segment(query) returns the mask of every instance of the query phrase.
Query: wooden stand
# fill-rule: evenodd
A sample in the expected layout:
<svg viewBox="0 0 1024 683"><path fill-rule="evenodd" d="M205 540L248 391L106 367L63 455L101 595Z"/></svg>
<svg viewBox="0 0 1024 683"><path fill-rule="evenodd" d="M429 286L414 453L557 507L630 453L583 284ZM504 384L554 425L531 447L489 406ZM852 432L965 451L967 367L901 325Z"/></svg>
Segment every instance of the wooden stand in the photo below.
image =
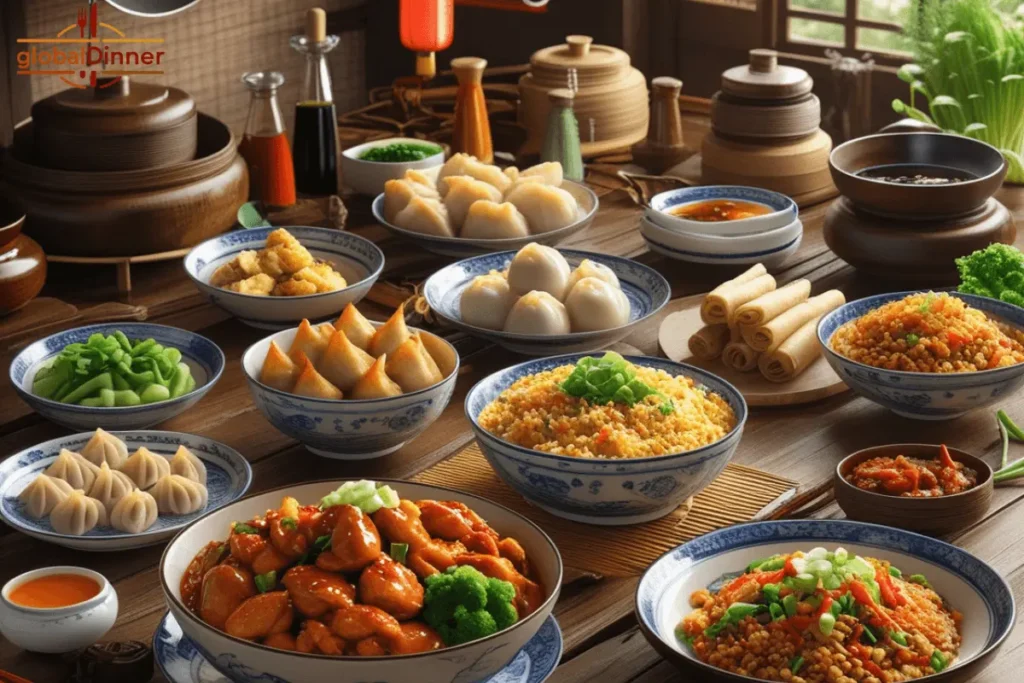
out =
<svg viewBox="0 0 1024 683"><path fill-rule="evenodd" d="M116 272L118 292L123 295L130 293L132 288L131 275L131 264L137 264L159 262L183 258L190 252L191 248L136 256L116 257L87 257L65 256L47 254L48 263L61 263L100 266L107 265L116 265Z"/></svg>

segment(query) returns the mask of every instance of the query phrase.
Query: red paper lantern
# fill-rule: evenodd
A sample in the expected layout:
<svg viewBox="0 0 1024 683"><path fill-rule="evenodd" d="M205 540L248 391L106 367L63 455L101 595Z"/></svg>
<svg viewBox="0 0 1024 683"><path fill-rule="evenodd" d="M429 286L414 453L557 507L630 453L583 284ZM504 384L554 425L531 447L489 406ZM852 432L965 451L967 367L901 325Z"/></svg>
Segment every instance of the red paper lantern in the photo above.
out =
<svg viewBox="0 0 1024 683"><path fill-rule="evenodd" d="M454 0L400 0L400 16L399 25L401 41L404 47L417 53L417 74L426 77L433 77L436 73L435 53L449 47L453 41L454 17Z"/></svg>

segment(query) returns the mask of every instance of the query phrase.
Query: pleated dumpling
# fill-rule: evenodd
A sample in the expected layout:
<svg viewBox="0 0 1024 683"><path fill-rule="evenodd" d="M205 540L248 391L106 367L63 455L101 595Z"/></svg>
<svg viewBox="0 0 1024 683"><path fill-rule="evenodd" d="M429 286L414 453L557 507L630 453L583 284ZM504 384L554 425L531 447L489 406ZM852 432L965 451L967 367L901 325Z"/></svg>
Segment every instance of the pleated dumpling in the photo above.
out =
<svg viewBox="0 0 1024 683"><path fill-rule="evenodd" d="M525 217L533 233L543 233L559 229L576 222L579 216L579 207L574 197L564 189L539 182L522 182L521 178L517 186L507 194L506 201L511 202Z"/></svg>
<svg viewBox="0 0 1024 683"><path fill-rule="evenodd" d="M402 394L402 388L388 376L386 371L387 355L381 355L362 378L358 381L349 394L349 398L359 400L366 400L398 396Z"/></svg>
<svg viewBox="0 0 1024 683"><path fill-rule="evenodd" d="M441 381L443 377L436 363L424 347L419 335L413 335L403 343L388 357L385 368L388 376L394 380L405 393L416 391L429 387Z"/></svg>
<svg viewBox="0 0 1024 683"><path fill-rule="evenodd" d="M393 223L397 214L405 208L414 197L420 197L437 200L441 197L434 187L407 177L403 179L393 179L385 181L384 190L383 212L386 220Z"/></svg>
<svg viewBox="0 0 1024 683"><path fill-rule="evenodd" d="M108 464L113 470L119 470L128 456L128 449L123 441L102 429L98 428L87 444L81 451L81 455L87 460L95 465L100 466L104 463Z"/></svg>
<svg viewBox="0 0 1024 683"><path fill-rule="evenodd" d="M89 497L100 501L107 511L111 510L117 501L135 489L134 482L124 473L116 470L112 470L107 463L103 463L91 487L87 493Z"/></svg>
<svg viewBox="0 0 1024 683"><path fill-rule="evenodd" d="M486 200L493 202L500 202L502 198L501 192L495 186L468 176L452 176L447 179L448 191L444 198L443 202L447 210L452 225L457 229L463 226L471 206L476 202Z"/></svg>
<svg viewBox="0 0 1024 683"><path fill-rule="evenodd" d="M559 188L563 182L563 167L559 161L541 163L523 170L518 175L519 180L530 178L540 178L545 183Z"/></svg>
<svg viewBox="0 0 1024 683"><path fill-rule="evenodd" d="M100 469L79 454L62 448L57 458L45 471L48 476L64 480L74 489L88 490L92 485L99 470Z"/></svg>
<svg viewBox="0 0 1024 683"><path fill-rule="evenodd" d="M287 354L299 365L300 352L315 363L319 360L335 330L329 322L313 327L306 318L302 320Z"/></svg>
<svg viewBox="0 0 1024 683"><path fill-rule="evenodd" d="M343 330L338 329L332 337L317 369L326 379L344 392L348 392L373 364L375 358L351 342Z"/></svg>
<svg viewBox="0 0 1024 683"><path fill-rule="evenodd" d="M390 354L411 336L405 321L404 302L383 325L376 329L375 333L369 344L368 352L376 358L384 354Z"/></svg>
<svg viewBox="0 0 1024 683"><path fill-rule="evenodd" d="M259 379L261 383L284 392L290 392L299 373L299 369L295 361L284 352L276 342L272 340L262 366Z"/></svg>
<svg viewBox="0 0 1024 683"><path fill-rule="evenodd" d="M335 386L321 375L310 360L303 356L300 362L301 371L291 392L296 395L329 400L340 400L343 396L342 391Z"/></svg>
<svg viewBox="0 0 1024 683"><path fill-rule="evenodd" d="M65 480L40 474L19 494L18 499L25 507L25 513L36 519L40 519L49 515L55 505L64 500L74 489Z"/></svg>
<svg viewBox="0 0 1024 683"><path fill-rule="evenodd" d="M171 474L179 475L191 480L195 481L205 486L207 483L207 469L205 464L202 460L183 445L179 445L175 455L170 459L169 466Z"/></svg>
<svg viewBox="0 0 1024 683"><path fill-rule="evenodd" d="M400 228L414 232L443 237L454 237L454 231L447 209L442 201L414 196L403 209L396 214L391 223Z"/></svg>
<svg viewBox="0 0 1024 683"><path fill-rule="evenodd" d="M99 501L89 497L81 490L74 490L64 500L55 505L49 516L50 523L56 533L60 534L80 536L100 525L106 526L108 517L104 505Z"/></svg>
<svg viewBox="0 0 1024 683"><path fill-rule="evenodd" d="M553 335L568 334L571 328L569 318L565 306L548 292L542 291L532 291L520 297L510 311L505 324L504 330L511 333L531 335Z"/></svg>
<svg viewBox="0 0 1024 683"><path fill-rule="evenodd" d="M508 314L518 297L510 288L507 279L499 273L494 272L475 277L460 295L460 317L464 323L486 329L499 330L503 328Z"/></svg>
<svg viewBox="0 0 1024 683"><path fill-rule="evenodd" d="M481 162L471 155L459 153L452 156L444 165L438 175L437 188L443 198L450 189L448 178L452 176L469 176L492 185L503 193L511 184L512 180L496 166Z"/></svg>
<svg viewBox="0 0 1024 683"><path fill-rule="evenodd" d="M503 169L503 173L514 183L518 178L520 174L520 170L514 166L510 166Z"/></svg>
<svg viewBox="0 0 1024 683"><path fill-rule="evenodd" d="M481 200L473 203L469 208L460 233L461 237L469 239L498 239L529 236L530 232L526 219L513 204L507 202L501 203L488 200Z"/></svg>
<svg viewBox="0 0 1024 683"><path fill-rule="evenodd" d="M154 485L160 478L170 473L169 461L161 455L152 452L145 447L141 447L127 459L121 471L130 478L139 489L147 489Z"/></svg>
<svg viewBox="0 0 1024 683"><path fill-rule="evenodd" d="M207 488L199 483L179 475L171 474L163 477L154 485L150 492L157 504L158 512L162 514L181 515L191 514L206 507L208 496Z"/></svg>
<svg viewBox="0 0 1024 683"><path fill-rule="evenodd" d="M369 349L370 342L377 329L360 313L353 303L349 303L345 308L335 324L336 329L342 331L353 344L364 351Z"/></svg>
<svg viewBox="0 0 1024 683"><path fill-rule="evenodd" d="M621 289L621 285L617 276L608 266L588 259L583 259L579 265L571 272L567 287L567 292L571 290L578 281L585 278L593 277L604 281L618 289Z"/></svg>
<svg viewBox="0 0 1024 683"><path fill-rule="evenodd" d="M625 295L621 290L598 278L588 277L577 282L569 292L565 300L565 308L568 314L573 332L578 332L602 330L619 327L628 323L630 314L630 305Z"/></svg>
<svg viewBox="0 0 1024 683"><path fill-rule="evenodd" d="M156 522L158 515L158 510L156 502L153 496L145 491L137 489L120 499L114 506L109 515L109 522L111 526L120 531L128 533L140 533L146 531Z"/></svg>
<svg viewBox="0 0 1024 683"><path fill-rule="evenodd" d="M552 247L531 242L516 253L509 267L508 276L509 285L513 292L521 295L533 291L545 291L561 302L565 296L571 271L570 266L562 254Z"/></svg>
<svg viewBox="0 0 1024 683"><path fill-rule="evenodd" d="M423 196L428 196L425 192L429 190L433 191L432 196L439 196L436 189L436 185L434 181L428 174L416 169L407 169L403 179L423 187L417 188L418 192L424 193Z"/></svg>

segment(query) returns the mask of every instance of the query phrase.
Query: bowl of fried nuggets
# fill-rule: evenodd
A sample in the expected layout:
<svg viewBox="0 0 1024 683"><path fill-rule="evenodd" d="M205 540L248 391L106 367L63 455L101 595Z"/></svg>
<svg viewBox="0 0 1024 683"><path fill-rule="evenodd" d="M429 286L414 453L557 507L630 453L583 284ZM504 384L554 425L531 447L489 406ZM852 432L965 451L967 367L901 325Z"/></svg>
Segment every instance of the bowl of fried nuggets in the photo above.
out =
<svg viewBox="0 0 1024 683"><path fill-rule="evenodd" d="M185 270L201 292L213 302L250 326L273 330L293 327L303 319L318 321L333 318L349 304L358 302L367 294L383 269L384 255L378 247L367 239L340 230L303 226L289 226L234 231L209 240L195 247L184 259Z"/></svg>

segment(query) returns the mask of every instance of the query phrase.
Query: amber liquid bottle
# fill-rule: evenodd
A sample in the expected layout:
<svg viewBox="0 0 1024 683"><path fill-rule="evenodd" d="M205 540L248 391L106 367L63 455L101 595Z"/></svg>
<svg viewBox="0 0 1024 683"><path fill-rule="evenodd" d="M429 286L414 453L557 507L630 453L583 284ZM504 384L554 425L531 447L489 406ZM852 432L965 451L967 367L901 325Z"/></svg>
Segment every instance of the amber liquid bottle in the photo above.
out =
<svg viewBox="0 0 1024 683"><path fill-rule="evenodd" d="M248 165L250 176L250 200L260 200L271 206L292 206L296 200L296 191L292 157L277 99L277 90L284 82L284 78L279 72L252 72L244 75L242 81L251 93L251 98L244 136L238 150Z"/></svg>
<svg viewBox="0 0 1024 683"><path fill-rule="evenodd" d="M326 54L335 48L339 41L338 36L326 36L326 18L322 9L311 9L307 15L306 34L291 38L291 46L305 56L306 62L305 77L296 110L292 151L296 188L299 195L320 196L334 194L338 192L338 147L336 115Z"/></svg>

